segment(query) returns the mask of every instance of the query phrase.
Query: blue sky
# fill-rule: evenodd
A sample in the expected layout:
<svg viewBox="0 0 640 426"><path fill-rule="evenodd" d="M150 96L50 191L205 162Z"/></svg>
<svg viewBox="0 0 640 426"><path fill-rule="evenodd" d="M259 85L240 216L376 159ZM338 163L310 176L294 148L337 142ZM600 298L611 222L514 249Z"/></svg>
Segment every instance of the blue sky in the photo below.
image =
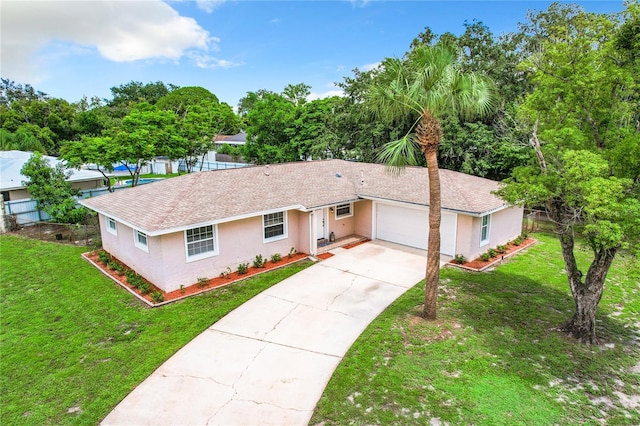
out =
<svg viewBox="0 0 640 426"><path fill-rule="evenodd" d="M0 75L23 84L28 83L50 95L75 102L84 95L110 98L110 88L134 81L161 81L182 86L203 86L234 107L247 91L266 89L280 92L288 84L305 83L311 86L314 98L337 93L334 83L350 75L353 68L367 69L387 57L399 57L407 50L412 39L428 26L438 35L444 32L463 33L465 21L480 20L496 34L517 30L517 23L525 20L527 10L545 10L551 2L544 1L257 1L233 0L171 1L149 0L127 1L20 1L4 0L0 3L1 29L1 52ZM624 9L623 1L578 1L588 12L617 12Z"/></svg>

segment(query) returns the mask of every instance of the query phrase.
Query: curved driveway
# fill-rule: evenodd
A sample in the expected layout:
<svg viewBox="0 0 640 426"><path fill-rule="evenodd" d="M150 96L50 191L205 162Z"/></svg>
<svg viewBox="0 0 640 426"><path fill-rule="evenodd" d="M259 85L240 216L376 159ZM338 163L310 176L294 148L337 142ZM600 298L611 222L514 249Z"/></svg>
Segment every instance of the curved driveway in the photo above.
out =
<svg viewBox="0 0 640 426"><path fill-rule="evenodd" d="M333 251L336 255L312 266L268 289L231 312L181 349L124 399L103 421L102 425L305 425L310 420L313 410L334 370L349 348L370 322L398 297L425 276L426 252L374 240L348 250L340 249Z"/></svg>

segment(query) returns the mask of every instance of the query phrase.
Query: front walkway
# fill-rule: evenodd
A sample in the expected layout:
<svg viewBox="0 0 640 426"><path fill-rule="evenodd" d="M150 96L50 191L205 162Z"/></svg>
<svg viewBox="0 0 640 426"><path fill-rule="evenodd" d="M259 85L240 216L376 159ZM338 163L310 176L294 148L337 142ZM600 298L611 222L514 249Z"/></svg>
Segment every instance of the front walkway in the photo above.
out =
<svg viewBox="0 0 640 426"><path fill-rule="evenodd" d="M263 292L227 315L180 350L124 399L103 421L103 425L247 425L251 424L306 425L328 381L347 350L372 320L405 291L425 277L426 252L375 240L347 250L342 248L334 250L335 256L310 267Z"/></svg>

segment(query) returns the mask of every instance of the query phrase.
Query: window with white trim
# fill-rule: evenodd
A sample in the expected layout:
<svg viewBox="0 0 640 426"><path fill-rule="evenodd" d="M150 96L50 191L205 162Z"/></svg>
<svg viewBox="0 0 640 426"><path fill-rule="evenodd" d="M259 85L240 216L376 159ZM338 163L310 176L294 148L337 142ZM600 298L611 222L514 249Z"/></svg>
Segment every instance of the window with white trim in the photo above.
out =
<svg viewBox="0 0 640 426"><path fill-rule="evenodd" d="M336 206L335 209L335 216L336 220L341 219L348 217L351 217L353 214L353 207L352 203L344 203L346 204L341 204Z"/></svg>
<svg viewBox="0 0 640 426"><path fill-rule="evenodd" d="M490 215L484 215L486 216L482 216L481 235L481 239L480 244L483 245L488 244L490 236Z"/></svg>
<svg viewBox="0 0 640 426"><path fill-rule="evenodd" d="M218 254L217 247L217 242L216 238L217 234L217 227L213 225L209 225L186 230L185 231L185 237L187 256L187 260L190 261L196 260L212 256Z"/></svg>
<svg viewBox="0 0 640 426"><path fill-rule="evenodd" d="M110 217L106 217L106 227L108 232L116 236L117 236L117 223L114 219Z"/></svg>
<svg viewBox="0 0 640 426"><path fill-rule="evenodd" d="M272 241L281 239L286 238L287 234L286 212L279 212L275 213L271 213L263 215L263 235L264 241Z"/></svg>
<svg viewBox="0 0 640 426"><path fill-rule="evenodd" d="M141 249L146 252L148 252L148 239L147 234L137 230L134 230L134 242L135 246Z"/></svg>

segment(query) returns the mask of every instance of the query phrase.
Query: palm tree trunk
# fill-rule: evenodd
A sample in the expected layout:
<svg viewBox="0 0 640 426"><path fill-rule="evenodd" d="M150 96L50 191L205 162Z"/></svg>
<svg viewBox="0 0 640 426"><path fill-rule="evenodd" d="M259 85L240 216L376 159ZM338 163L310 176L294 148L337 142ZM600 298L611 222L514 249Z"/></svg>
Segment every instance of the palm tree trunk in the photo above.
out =
<svg viewBox="0 0 640 426"><path fill-rule="evenodd" d="M437 155L437 151L442 135L441 125L438 119L429 112L423 112L421 120L416 130L417 139L425 156L427 164L429 181L429 230L426 275L425 301L423 315L427 319L437 319L437 296L439 280L440 262L440 245L441 237L440 233L441 213L441 193Z"/></svg>

